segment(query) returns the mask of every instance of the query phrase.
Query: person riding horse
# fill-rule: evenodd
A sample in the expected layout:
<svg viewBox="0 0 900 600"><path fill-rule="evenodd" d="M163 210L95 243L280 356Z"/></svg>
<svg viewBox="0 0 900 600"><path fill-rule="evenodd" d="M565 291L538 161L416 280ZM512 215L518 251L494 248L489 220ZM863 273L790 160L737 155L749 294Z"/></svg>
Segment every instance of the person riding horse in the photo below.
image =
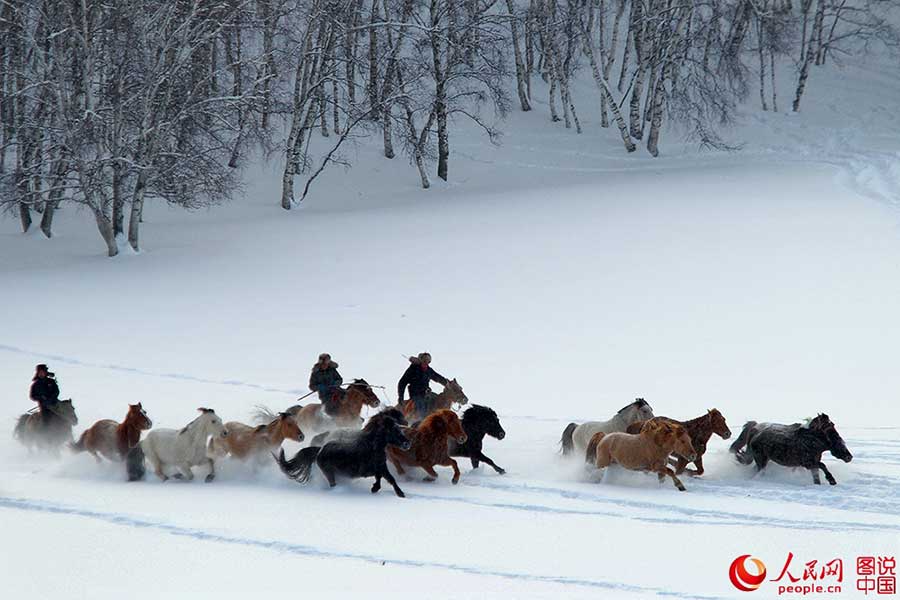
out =
<svg viewBox="0 0 900 600"><path fill-rule="evenodd" d="M30 399L37 402L43 424L46 425L50 423L55 406L58 404L60 391L53 372L50 373L46 364L38 364L32 380L32 384L30 390Z"/></svg>
<svg viewBox="0 0 900 600"><path fill-rule="evenodd" d="M309 389L317 393L326 414L332 416L336 413L340 396L342 392L341 386L343 379L337 370L338 364L331 360L330 354L324 353L319 355L317 363L313 365L309 382Z"/></svg>
<svg viewBox="0 0 900 600"><path fill-rule="evenodd" d="M444 386L447 386L447 379L429 367L432 359L428 352L422 352L418 356L409 358L410 364L398 383L398 406L402 406L405 389L409 386L410 401L414 402L418 414L426 414L431 403L436 395L429 387L429 382L434 381Z"/></svg>

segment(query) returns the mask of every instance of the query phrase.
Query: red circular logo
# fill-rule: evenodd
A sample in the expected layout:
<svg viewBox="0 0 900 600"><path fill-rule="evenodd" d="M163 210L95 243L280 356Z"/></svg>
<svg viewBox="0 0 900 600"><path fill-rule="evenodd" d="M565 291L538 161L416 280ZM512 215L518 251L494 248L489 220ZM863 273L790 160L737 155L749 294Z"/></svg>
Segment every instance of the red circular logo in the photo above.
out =
<svg viewBox="0 0 900 600"><path fill-rule="evenodd" d="M729 576L732 583L737 589L746 592L755 591L762 583L765 579L766 573L766 569L764 564L761 560L751 557L747 554L738 557L731 563L729 571ZM755 565L757 573L753 574L747 571L746 564L747 558Z"/></svg>

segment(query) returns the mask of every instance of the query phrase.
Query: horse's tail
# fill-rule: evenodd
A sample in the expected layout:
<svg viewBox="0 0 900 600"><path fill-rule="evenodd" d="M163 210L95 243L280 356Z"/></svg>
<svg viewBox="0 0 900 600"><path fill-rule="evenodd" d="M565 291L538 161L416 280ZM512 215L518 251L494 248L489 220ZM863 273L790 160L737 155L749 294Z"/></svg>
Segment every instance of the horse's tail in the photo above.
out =
<svg viewBox="0 0 900 600"><path fill-rule="evenodd" d="M275 458L281 469L288 477L302 483L307 483L311 475L312 467L322 447L313 446L301 449L291 460L286 460L284 450L281 449L280 454Z"/></svg>
<svg viewBox="0 0 900 600"><path fill-rule="evenodd" d="M740 434L734 442L730 445L729 451L736 455L737 460L743 464L750 464L753 460L752 453L747 445L754 429L758 423L755 421L749 421L744 425ZM745 446L748 449L744 450Z"/></svg>
<svg viewBox="0 0 900 600"><path fill-rule="evenodd" d="M146 474L145 463L145 455L141 444L139 443L129 450L126 456L126 468L128 476L128 481L133 481L142 480Z"/></svg>
<svg viewBox="0 0 900 600"><path fill-rule="evenodd" d="M69 448L74 452L81 452L85 451L85 444L86 440L87 430L82 434L77 442L69 442Z"/></svg>
<svg viewBox="0 0 900 600"><path fill-rule="evenodd" d="M28 414L23 414L18 418L13 434L15 439L22 440L24 439L24 433L25 429L29 416Z"/></svg>
<svg viewBox="0 0 900 600"><path fill-rule="evenodd" d="M599 432L593 435L586 449L585 458L585 462L589 464L595 464L597 449L605 434L603 432Z"/></svg>
<svg viewBox="0 0 900 600"><path fill-rule="evenodd" d="M574 450L574 443L573 434L578 425L574 422L568 424L564 430L561 437L562 455L570 455Z"/></svg>

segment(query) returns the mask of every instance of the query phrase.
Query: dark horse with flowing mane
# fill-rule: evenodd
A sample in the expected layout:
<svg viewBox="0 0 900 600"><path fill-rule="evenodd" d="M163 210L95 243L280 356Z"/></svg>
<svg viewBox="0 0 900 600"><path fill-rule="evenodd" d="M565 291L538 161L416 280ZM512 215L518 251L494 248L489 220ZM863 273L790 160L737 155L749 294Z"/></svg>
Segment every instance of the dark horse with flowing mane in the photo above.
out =
<svg viewBox="0 0 900 600"><path fill-rule="evenodd" d="M479 405L473 405L464 412L462 418L462 426L467 436L467 441L461 444L451 439L449 443L449 456L466 457L470 458L473 468L479 468L479 462L484 462L491 466L498 474L504 474L505 470L496 464L482 452L484 435L489 435L499 440L503 440L506 434L495 411L488 407Z"/></svg>
<svg viewBox="0 0 900 600"><path fill-rule="evenodd" d="M121 424L111 419L97 421L93 426L84 431L77 442L69 445L75 453L87 451L95 458L97 462L101 462L101 455L111 461L120 461L124 460L129 451L139 443L142 431L152 428L152 422L142 407L141 403L134 405L129 405L129 410Z"/></svg>
<svg viewBox="0 0 900 600"><path fill-rule="evenodd" d="M852 461L852 455L830 419L824 412L804 424L796 423L788 425L773 423L759 423L752 421L746 423L741 433L730 448L740 463L748 465L755 462L758 472L765 468L770 460L787 467L804 467L810 471L815 484L820 484L819 469L823 472L829 484L836 485L836 481L822 461L822 454L827 450L838 459L848 462Z"/></svg>
<svg viewBox="0 0 900 600"><path fill-rule="evenodd" d="M48 415L46 424L39 412L22 414L18 419L13 435L30 450L35 447L58 453L61 446L66 443L73 442L72 429L79 422L71 399L60 401L52 408L48 408Z"/></svg>
<svg viewBox="0 0 900 600"><path fill-rule="evenodd" d="M359 435L348 441L327 442L322 446L312 446L302 449L290 460L286 460L283 448L276 459L282 471L290 478L302 483L307 483L311 475L312 465L316 464L325 476L332 488L336 485L336 476L340 475L352 478L376 477L370 492L376 493L380 490L382 477L391 484L397 496L406 497L387 467L386 460L386 449L389 444L408 450L411 444L396 420L387 416L375 418L370 419Z"/></svg>
<svg viewBox="0 0 900 600"><path fill-rule="evenodd" d="M708 442L714 433L724 440L730 439L731 431L728 427L725 419L718 409L713 408L700 417L686 421L679 421L665 417L655 417L650 421L666 421L682 425L689 434L696 458L692 461L696 467L696 471L688 471L689 474L699 476L704 473L702 458L705 453ZM690 461L682 455L675 453L675 471L678 476L683 473ZM626 432L632 434L640 433L644 421L639 421L628 426Z"/></svg>

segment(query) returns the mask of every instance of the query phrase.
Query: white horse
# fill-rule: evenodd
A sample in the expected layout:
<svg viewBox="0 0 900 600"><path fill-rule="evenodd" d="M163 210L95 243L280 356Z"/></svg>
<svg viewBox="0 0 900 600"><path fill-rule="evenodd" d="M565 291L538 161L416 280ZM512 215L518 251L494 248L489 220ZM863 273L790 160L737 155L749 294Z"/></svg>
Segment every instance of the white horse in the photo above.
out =
<svg viewBox="0 0 900 600"><path fill-rule="evenodd" d="M625 432L628 426L635 422L647 420L654 416L651 406L642 398L638 399L622 408L610 419L606 421L592 421L581 424L571 423L564 430L561 440L563 455L569 455L576 449L583 454L587 447L591 438L598 432L608 433L617 432Z"/></svg>
<svg viewBox="0 0 900 600"><path fill-rule="evenodd" d="M208 437L219 438L227 437L227 431L222 421L211 408L199 408L201 415L180 430L168 429L155 429L150 431L142 442L130 452L127 458L127 467L130 480L142 479L144 475L144 457L149 461L158 477L165 482L168 478L165 472L165 466L175 466L180 472L172 476L178 479L193 480L192 467L208 463L210 470L205 481L210 483L215 477L214 459L222 452L215 451L214 444L207 444Z"/></svg>

